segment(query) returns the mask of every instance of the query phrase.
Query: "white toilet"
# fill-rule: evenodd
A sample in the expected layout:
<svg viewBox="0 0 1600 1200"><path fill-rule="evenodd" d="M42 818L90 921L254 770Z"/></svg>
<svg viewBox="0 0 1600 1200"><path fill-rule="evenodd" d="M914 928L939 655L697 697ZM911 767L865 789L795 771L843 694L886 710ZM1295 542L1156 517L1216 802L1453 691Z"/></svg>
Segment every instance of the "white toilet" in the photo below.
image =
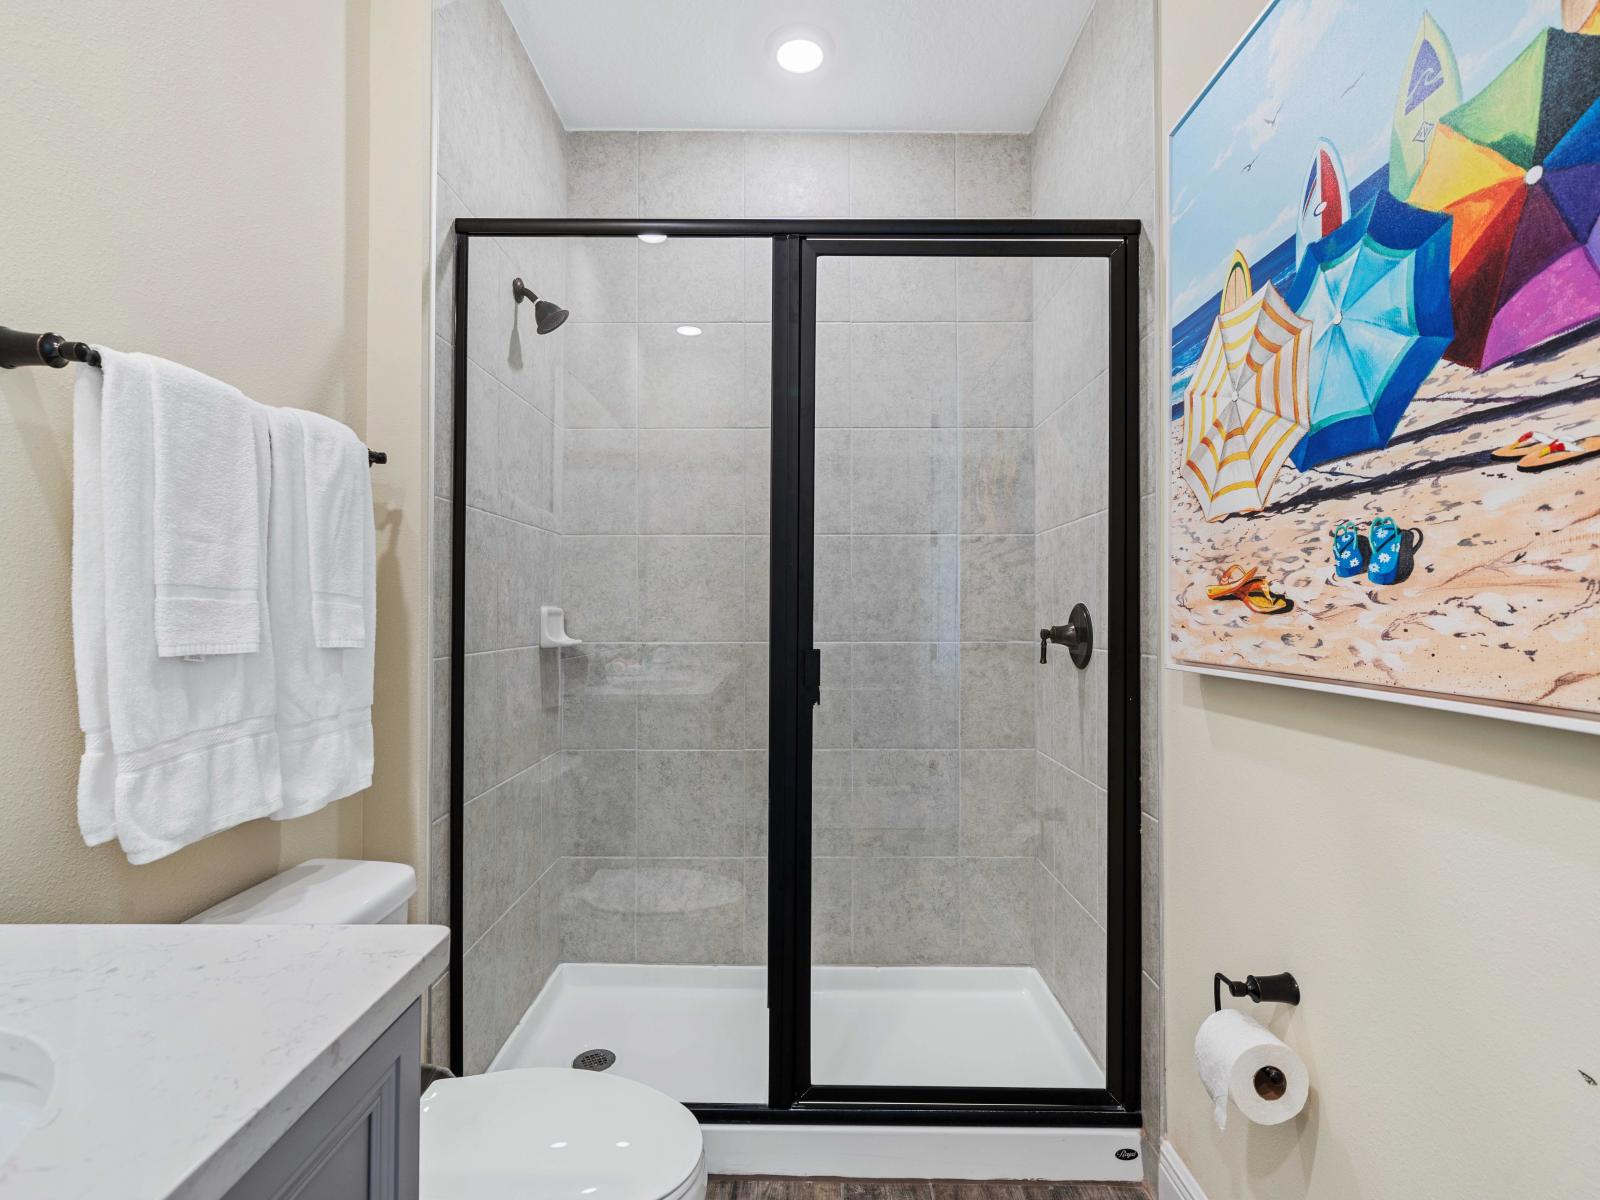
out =
<svg viewBox="0 0 1600 1200"><path fill-rule="evenodd" d="M701 1129L691 1113L671 1097L621 1076L561 1068L527 1068L436 1082L421 1099L421 1200L558 1200L704 1200L707 1178ZM405 923L407 905L415 890L415 872L407 865L382 862L316 859L292 868L193 917L193 923L266 924L346 924Z"/></svg>

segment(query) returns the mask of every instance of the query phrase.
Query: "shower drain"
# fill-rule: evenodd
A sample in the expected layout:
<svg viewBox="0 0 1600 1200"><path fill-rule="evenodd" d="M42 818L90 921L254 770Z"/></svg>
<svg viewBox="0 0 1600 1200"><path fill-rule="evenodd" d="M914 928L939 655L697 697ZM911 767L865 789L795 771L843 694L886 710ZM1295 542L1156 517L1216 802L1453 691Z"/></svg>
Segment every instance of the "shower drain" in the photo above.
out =
<svg viewBox="0 0 1600 1200"><path fill-rule="evenodd" d="M616 1061L616 1056L612 1051L605 1049L591 1049L579 1053L573 1060L571 1065L574 1069L592 1071L604 1071L611 1067Z"/></svg>

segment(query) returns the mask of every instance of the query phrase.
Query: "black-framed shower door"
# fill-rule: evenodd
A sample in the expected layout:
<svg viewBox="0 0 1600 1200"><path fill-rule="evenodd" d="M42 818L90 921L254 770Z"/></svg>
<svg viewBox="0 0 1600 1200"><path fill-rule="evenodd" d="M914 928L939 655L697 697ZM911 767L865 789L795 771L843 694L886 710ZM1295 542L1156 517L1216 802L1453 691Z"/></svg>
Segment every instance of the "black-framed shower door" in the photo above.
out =
<svg viewBox="0 0 1600 1200"><path fill-rule="evenodd" d="M463 998L465 667L468 289L472 238L667 236L770 239L773 253L768 799L769 805L768 1104L689 1104L701 1122L774 1123L1126 1126L1139 1125L1140 970L1139 402L1138 221L1128 220L676 220L459 218L455 222L451 594L450 1052L452 1069L462 1071L465 1022ZM1107 263L1108 497L1108 604L1116 635L1108 649L1106 1043L1104 1088L901 1087L816 1084L810 1079L812 710L819 697L819 658L813 639L817 260L832 255L1100 258Z"/></svg>

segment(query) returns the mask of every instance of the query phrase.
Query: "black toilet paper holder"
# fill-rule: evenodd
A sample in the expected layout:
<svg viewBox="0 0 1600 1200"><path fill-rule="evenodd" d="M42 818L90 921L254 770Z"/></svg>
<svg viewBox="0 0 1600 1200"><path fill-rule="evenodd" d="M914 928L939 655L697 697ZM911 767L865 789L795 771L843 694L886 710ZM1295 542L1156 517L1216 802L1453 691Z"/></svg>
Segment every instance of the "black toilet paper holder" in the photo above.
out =
<svg viewBox="0 0 1600 1200"><path fill-rule="evenodd" d="M1298 1005L1301 998L1300 988L1294 976L1288 972L1263 976L1249 975L1241 982L1231 980L1218 971L1214 976L1214 1006L1216 1011L1221 1011L1221 989L1225 985L1232 997L1247 997L1255 1003L1270 1002Z"/></svg>

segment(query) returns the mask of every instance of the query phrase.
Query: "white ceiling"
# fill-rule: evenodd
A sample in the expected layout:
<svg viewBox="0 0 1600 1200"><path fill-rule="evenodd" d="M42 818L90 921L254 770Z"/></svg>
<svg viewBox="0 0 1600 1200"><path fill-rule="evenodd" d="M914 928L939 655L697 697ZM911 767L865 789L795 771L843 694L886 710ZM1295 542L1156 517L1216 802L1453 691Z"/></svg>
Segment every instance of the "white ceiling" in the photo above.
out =
<svg viewBox="0 0 1600 1200"><path fill-rule="evenodd" d="M568 129L787 129L968 132L1031 132L1094 0L502 0ZM796 26L818 28L833 45L823 67L805 77L786 74L773 62L768 43L778 31Z"/></svg>

